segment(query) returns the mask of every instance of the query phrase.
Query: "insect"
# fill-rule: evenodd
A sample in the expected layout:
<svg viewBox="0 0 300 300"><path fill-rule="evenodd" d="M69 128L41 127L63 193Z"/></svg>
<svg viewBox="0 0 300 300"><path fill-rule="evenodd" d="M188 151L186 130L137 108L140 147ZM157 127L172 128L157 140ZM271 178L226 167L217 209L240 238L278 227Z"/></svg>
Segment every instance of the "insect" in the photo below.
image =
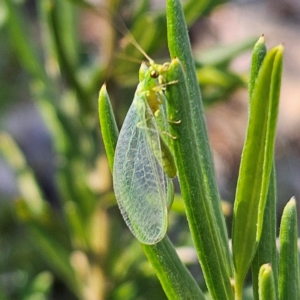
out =
<svg viewBox="0 0 300 300"><path fill-rule="evenodd" d="M115 152L113 175L114 190L119 207L127 226L140 242L147 244L155 244L163 238L166 232L168 223L168 209L172 203L174 194L173 187L172 178L176 176L176 169L173 157L167 145L166 140L171 137L167 132L168 126L165 113L165 100L164 89L166 84L164 82L165 75L168 70L168 64L158 65L151 59L149 68L144 62L141 66L139 73L139 83L136 90L134 98L123 124L118 140Z"/></svg>

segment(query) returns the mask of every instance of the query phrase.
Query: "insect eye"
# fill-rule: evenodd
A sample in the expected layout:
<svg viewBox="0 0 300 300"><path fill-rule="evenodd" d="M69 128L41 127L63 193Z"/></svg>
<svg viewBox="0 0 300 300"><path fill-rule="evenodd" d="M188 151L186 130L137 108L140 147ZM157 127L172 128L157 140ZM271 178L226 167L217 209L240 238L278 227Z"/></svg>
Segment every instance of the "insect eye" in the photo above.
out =
<svg viewBox="0 0 300 300"><path fill-rule="evenodd" d="M156 78L160 75L159 74L156 70L152 70L150 73L151 78Z"/></svg>

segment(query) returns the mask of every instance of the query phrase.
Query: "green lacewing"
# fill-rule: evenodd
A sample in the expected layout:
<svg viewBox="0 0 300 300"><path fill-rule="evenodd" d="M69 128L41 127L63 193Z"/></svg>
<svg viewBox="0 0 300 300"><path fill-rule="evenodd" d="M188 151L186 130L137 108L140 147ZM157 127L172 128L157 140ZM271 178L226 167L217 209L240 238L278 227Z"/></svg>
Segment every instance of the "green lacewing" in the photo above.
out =
<svg viewBox="0 0 300 300"><path fill-rule="evenodd" d="M153 60L149 60L150 64L149 68L144 62L141 66L139 73L139 83L137 87L133 101L127 114L120 132L115 152L113 175L113 181L116 198L122 215L127 225L131 231L140 242L147 244L154 244L161 240L166 234L168 222L168 210L173 200L174 195L172 178L176 176L176 169L173 157L166 143L168 124L165 113L164 76L168 70L168 64L155 64ZM163 133L167 133L163 139Z"/></svg>

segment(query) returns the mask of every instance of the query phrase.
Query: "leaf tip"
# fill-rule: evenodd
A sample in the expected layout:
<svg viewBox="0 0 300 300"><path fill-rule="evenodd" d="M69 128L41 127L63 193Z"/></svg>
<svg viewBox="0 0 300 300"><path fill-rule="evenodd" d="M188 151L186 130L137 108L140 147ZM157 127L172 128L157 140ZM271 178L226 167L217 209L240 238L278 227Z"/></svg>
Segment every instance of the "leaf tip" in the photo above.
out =
<svg viewBox="0 0 300 300"><path fill-rule="evenodd" d="M265 263L267 264L263 264L260 268L260 274L263 275L269 275L271 273L272 269L272 267L270 263Z"/></svg>
<svg viewBox="0 0 300 300"><path fill-rule="evenodd" d="M265 42L265 36L263 33L258 40L257 43L264 44Z"/></svg>
<svg viewBox="0 0 300 300"><path fill-rule="evenodd" d="M296 199L294 195L290 200L287 205L292 206L296 206Z"/></svg>
<svg viewBox="0 0 300 300"><path fill-rule="evenodd" d="M101 105L100 103L104 103L110 100L109 99L109 98L106 87L106 83L105 81L101 88L99 92L99 96L98 99L99 105Z"/></svg>
<svg viewBox="0 0 300 300"><path fill-rule="evenodd" d="M106 86L106 82L104 82L100 90L99 95L104 95L102 94L107 92Z"/></svg>

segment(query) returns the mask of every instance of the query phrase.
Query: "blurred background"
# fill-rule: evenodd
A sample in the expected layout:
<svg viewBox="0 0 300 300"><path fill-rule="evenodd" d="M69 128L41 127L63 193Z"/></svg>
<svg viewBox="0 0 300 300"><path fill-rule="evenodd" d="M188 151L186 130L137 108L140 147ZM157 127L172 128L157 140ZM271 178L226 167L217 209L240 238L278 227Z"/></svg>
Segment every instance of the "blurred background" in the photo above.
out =
<svg viewBox="0 0 300 300"><path fill-rule="evenodd" d="M17 0L5 0L0 3L0 299L151 299L166 299L151 267L146 261L139 245L127 230L119 214L112 191L111 177L101 140L97 108L97 98L100 87L106 82L119 127L131 103L138 80L138 67L144 56L132 45L131 33L148 55L160 62L170 61L167 50L164 9L165 1L150 1ZM300 197L300 29L300 5L297 0L233 1L188 0L183 2L206 112L207 124L221 197L227 204L226 218L230 229L231 212L247 121L247 84L252 46L263 33L268 49L283 42L285 49L281 100L276 147L276 164L278 184L278 224L283 207L292 196ZM201 273L192 249L192 243L184 216L182 201L178 198L171 213L169 235L200 285L205 290Z"/></svg>

